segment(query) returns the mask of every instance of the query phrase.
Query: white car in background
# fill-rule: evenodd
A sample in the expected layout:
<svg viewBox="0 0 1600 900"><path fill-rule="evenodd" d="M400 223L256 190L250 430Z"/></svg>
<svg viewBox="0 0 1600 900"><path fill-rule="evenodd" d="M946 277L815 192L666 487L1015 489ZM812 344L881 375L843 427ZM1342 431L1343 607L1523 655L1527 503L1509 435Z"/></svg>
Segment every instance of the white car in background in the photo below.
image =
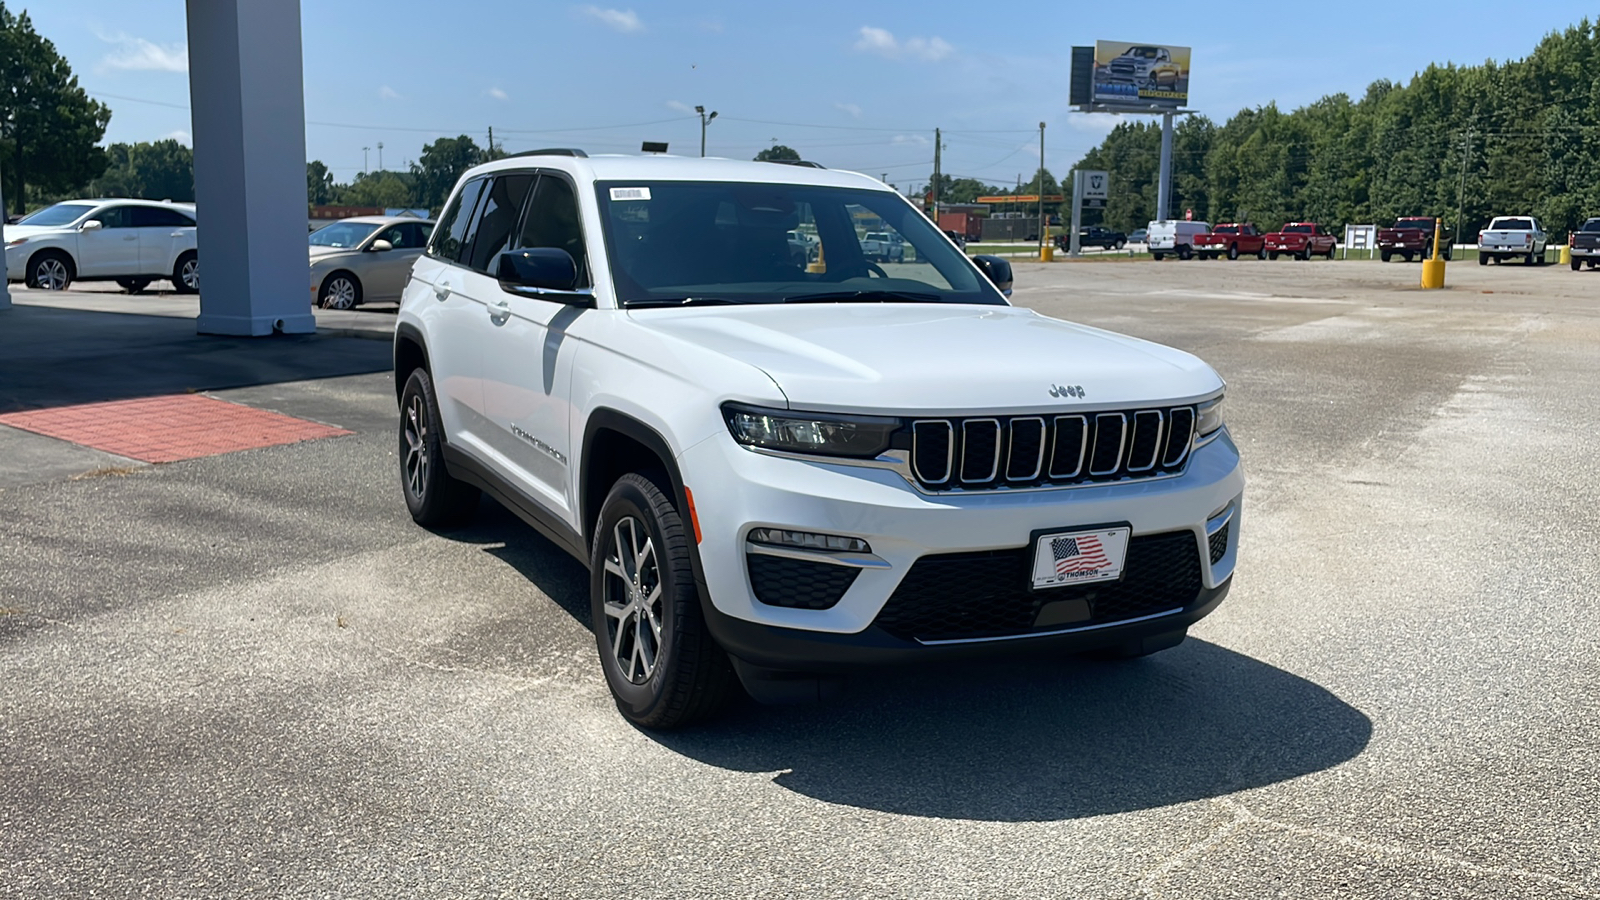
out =
<svg viewBox="0 0 1600 900"><path fill-rule="evenodd" d="M100 199L62 202L40 210L4 228L7 280L24 282L31 289L64 290L74 281L115 281L131 294L142 290L156 279L171 279L178 293L197 293L199 286L196 215L193 204L127 199Z"/></svg>

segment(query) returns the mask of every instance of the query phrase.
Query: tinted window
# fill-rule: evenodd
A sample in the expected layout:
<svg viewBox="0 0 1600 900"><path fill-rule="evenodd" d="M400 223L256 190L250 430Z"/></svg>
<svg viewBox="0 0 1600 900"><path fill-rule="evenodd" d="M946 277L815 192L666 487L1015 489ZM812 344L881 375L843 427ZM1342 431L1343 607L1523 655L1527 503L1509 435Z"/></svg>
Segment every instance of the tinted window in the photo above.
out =
<svg viewBox="0 0 1600 900"><path fill-rule="evenodd" d="M387 227L376 238L388 241L394 249L418 249L425 246L428 233L424 228L414 223L403 223Z"/></svg>
<svg viewBox="0 0 1600 900"><path fill-rule="evenodd" d="M400 226L402 230L406 235L406 248L421 248L426 246L433 228L432 224L420 222L416 223L410 223Z"/></svg>
<svg viewBox="0 0 1600 900"><path fill-rule="evenodd" d="M127 208L131 214L134 227L185 227L192 226L196 223L187 216L175 210L156 207L134 206Z"/></svg>
<svg viewBox="0 0 1600 900"><path fill-rule="evenodd" d="M481 210L471 228L472 247L469 264L478 271L489 272L494 260L509 247L511 238L534 176L530 173L517 173L496 177L480 204Z"/></svg>
<svg viewBox="0 0 1600 900"><path fill-rule="evenodd" d="M90 217L91 221L100 221L104 228L121 228L132 227L132 220L130 207L119 207L104 208Z"/></svg>
<svg viewBox="0 0 1600 900"><path fill-rule="evenodd" d="M1590 219L1583 224L1581 231L1588 233L1600 232L1600 219Z"/></svg>
<svg viewBox="0 0 1600 900"><path fill-rule="evenodd" d="M524 248L557 248L565 250L574 257L579 275L579 287L586 287L589 283L586 253L575 192L569 183L560 177L545 175L540 177L528 211L518 246Z"/></svg>
<svg viewBox="0 0 1600 900"><path fill-rule="evenodd" d="M439 221L428 249L428 253L439 258L454 261L459 258L466 229L484 183L484 179L474 179L466 184L448 206Z"/></svg>
<svg viewBox="0 0 1600 900"><path fill-rule="evenodd" d="M1508 218L1497 220L1492 224L1492 230L1534 230L1534 225L1532 220L1524 218Z"/></svg>

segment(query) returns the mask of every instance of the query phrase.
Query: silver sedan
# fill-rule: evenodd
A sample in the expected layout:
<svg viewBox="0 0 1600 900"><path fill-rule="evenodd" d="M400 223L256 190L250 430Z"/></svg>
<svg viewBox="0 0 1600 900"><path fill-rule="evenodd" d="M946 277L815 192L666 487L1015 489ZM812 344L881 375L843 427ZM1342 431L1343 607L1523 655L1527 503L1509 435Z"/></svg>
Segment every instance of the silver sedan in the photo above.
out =
<svg viewBox="0 0 1600 900"><path fill-rule="evenodd" d="M434 225L433 221L407 217L368 216L340 220L309 234L310 293L313 304L324 308L350 309L364 302L398 302L414 261L425 247Z"/></svg>

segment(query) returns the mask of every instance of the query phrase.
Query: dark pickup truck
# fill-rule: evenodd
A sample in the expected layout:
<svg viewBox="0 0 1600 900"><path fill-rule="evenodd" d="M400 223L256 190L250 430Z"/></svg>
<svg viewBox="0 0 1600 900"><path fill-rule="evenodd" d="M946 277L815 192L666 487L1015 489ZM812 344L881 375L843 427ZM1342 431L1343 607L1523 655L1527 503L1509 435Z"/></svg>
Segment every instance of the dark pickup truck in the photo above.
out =
<svg viewBox="0 0 1600 900"><path fill-rule="evenodd" d="M1088 226L1079 229L1079 242L1080 248L1099 246L1106 250L1120 249L1127 243L1127 237L1124 233L1100 226ZM1059 249L1065 251L1070 249L1068 234L1057 235L1056 242Z"/></svg>
<svg viewBox="0 0 1600 900"><path fill-rule="evenodd" d="M1590 269L1600 266L1600 218L1590 218L1578 229L1572 233L1569 239L1570 249L1570 266L1573 271L1578 271L1585 262Z"/></svg>
<svg viewBox="0 0 1600 900"><path fill-rule="evenodd" d="M1407 217L1398 219L1392 227L1379 229L1376 239L1382 261L1387 262L1396 254L1401 255L1409 263L1413 258L1426 259L1431 258L1434 238L1435 219L1430 217ZM1451 257L1451 249L1448 229L1443 229L1441 240L1443 257L1448 261Z"/></svg>

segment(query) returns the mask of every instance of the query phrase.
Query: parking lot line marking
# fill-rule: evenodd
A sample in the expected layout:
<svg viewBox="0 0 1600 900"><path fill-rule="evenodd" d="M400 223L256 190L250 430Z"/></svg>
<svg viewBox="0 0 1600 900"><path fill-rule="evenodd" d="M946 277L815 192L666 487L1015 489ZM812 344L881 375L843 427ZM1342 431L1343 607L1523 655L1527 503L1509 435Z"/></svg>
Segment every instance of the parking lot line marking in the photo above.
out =
<svg viewBox="0 0 1600 900"><path fill-rule="evenodd" d="M234 403L201 394L179 394L0 414L2 424L148 463L162 463L351 434L348 430Z"/></svg>

